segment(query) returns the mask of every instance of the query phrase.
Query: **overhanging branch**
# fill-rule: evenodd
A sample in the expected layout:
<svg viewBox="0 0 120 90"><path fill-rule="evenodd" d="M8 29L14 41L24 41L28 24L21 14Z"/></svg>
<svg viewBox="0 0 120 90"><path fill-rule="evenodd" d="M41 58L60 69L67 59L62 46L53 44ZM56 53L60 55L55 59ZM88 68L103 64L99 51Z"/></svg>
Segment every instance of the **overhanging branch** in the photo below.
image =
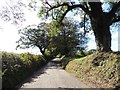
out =
<svg viewBox="0 0 120 90"><path fill-rule="evenodd" d="M85 7L85 6L81 4L77 4L73 5L74 4L71 5L67 2L65 2L61 4L58 3L57 5L53 6L51 6L47 1L46 3L50 8L46 11L48 12L46 12L48 16L49 11L54 10L52 9L58 8L64 6L68 7L67 8L60 18L60 22L62 22L62 21L68 12L72 10L73 9L77 8L81 8L86 14L90 15L90 13L89 9Z"/></svg>
<svg viewBox="0 0 120 90"><path fill-rule="evenodd" d="M53 9L58 8L62 6L66 6L69 7L69 4L68 3L58 4L54 6L51 6L47 1L46 4L50 6L49 10L47 12L51 11Z"/></svg>
<svg viewBox="0 0 120 90"><path fill-rule="evenodd" d="M63 14L61 18L60 17L60 22L62 22L62 21L66 15L69 11L69 9L67 9Z"/></svg>
<svg viewBox="0 0 120 90"><path fill-rule="evenodd" d="M120 0L119 2L113 5L112 10L108 13L112 16L110 17L114 17L114 16L116 12L120 7Z"/></svg>
<svg viewBox="0 0 120 90"><path fill-rule="evenodd" d="M112 20L112 23L115 23L120 21L120 16L116 17L116 18Z"/></svg>
<svg viewBox="0 0 120 90"><path fill-rule="evenodd" d="M89 9L84 7L85 6L81 4L77 4L75 5L69 6L70 10L74 9L75 8L81 8L86 14L90 14L90 13Z"/></svg>

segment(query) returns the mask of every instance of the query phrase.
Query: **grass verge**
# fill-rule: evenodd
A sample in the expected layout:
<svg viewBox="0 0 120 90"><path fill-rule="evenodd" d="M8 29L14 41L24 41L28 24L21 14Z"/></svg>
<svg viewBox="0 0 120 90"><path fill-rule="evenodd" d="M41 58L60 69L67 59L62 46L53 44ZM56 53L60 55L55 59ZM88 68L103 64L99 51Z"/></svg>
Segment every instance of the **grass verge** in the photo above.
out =
<svg viewBox="0 0 120 90"><path fill-rule="evenodd" d="M78 59L74 58L73 60L73 58L69 60L69 58L64 59L62 62L67 62L67 64L63 64L61 65L65 65L65 70L76 75L76 76L80 78L84 81L86 81L85 83L89 84L89 86L97 88L104 88L119 87L120 85L120 57L119 53L95 53L97 54L92 54L82 58L76 58Z"/></svg>

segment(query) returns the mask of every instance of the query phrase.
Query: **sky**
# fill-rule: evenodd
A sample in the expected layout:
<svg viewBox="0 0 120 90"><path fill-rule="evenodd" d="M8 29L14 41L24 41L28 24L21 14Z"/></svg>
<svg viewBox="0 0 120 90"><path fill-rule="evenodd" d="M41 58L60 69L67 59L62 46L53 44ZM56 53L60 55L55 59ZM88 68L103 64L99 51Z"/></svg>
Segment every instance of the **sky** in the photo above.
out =
<svg viewBox="0 0 120 90"><path fill-rule="evenodd" d="M38 48L34 48L33 50L33 48L27 49L23 50L25 49L17 49L16 51L16 45L17 47L16 41L19 40L19 36L18 31L20 28L25 27L29 25L38 24L40 23L40 20L37 16L37 12L33 11L34 10L29 10L27 6L26 8L23 9L25 13L25 17L26 21L23 22L18 24L19 25L13 24L11 24L11 21L7 22L3 21L0 17L0 51L4 51L11 52L19 53L28 52L36 54L40 54L39 50ZM4 5L5 1L4 0L0 0L1 1L0 4ZM24 2L24 3L28 4L25 2Z"/></svg>
<svg viewBox="0 0 120 90"><path fill-rule="evenodd" d="M0 51L4 51L11 52L19 53L28 52L36 54L40 54L40 52L38 48L32 48L23 50L25 49L17 49L16 51L16 46L17 46L16 42L19 38L18 30L19 28L34 24L38 24L40 23L40 19L37 16L37 12L27 9L29 8L27 7L23 9L25 13L25 19L27 20L17 25L13 24L10 23L12 22L6 22L1 19L0 20ZM116 31L114 31L112 35L112 49L113 51L117 51L118 49L118 32ZM88 43L88 50L93 49L97 48L96 47L94 36L94 35L90 33L89 36L91 38L89 42ZM5 4L5 0L0 0L0 6L1 6ZM78 19L79 17L79 15L78 15L73 18L76 19L74 18ZM24 0L24 1L24 3L28 3L26 2L25 1L27 1L28 0ZM120 33L120 30L119 31Z"/></svg>

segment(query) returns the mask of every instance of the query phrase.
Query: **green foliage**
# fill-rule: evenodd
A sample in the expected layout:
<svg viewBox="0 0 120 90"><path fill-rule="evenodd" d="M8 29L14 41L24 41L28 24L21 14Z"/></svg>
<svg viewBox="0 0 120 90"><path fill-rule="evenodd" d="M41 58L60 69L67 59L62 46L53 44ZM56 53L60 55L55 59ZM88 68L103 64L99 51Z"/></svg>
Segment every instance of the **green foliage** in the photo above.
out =
<svg viewBox="0 0 120 90"><path fill-rule="evenodd" d="M65 22L60 25L59 26L58 22L53 22L47 25L51 28L51 29L49 33L50 37L51 35L51 40L49 46L48 45L48 50L55 56L59 54L68 56L72 55L72 56L74 55L76 51L83 50L86 48L86 43L88 42L88 38L85 36L84 35L81 31L80 33L79 30L78 23L68 18L67 18L63 21Z"/></svg>
<svg viewBox="0 0 120 90"><path fill-rule="evenodd" d="M2 55L2 82L3 88L16 88L14 87L22 82L35 71L42 67L44 64L45 66L46 61L42 56L30 54L31 53L26 53L18 54L10 53L2 52L1 57Z"/></svg>
<svg viewBox="0 0 120 90"><path fill-rule="evenodd" d="M83 1L85 0L81 0L75 1L77 0L70 1L72 0L65 2L67 1L61 1L63 0L57 1L52 1L52 2L48 0L49 1L42 1L43 5L41 9L40 10L40 18L45 17L46 17L45 19L51 18L52 21L56 21L60 23L61 23L65 22L63 20L67 17L71 17L73 19L74 16L79 16L78 22L80 22L79 25L84 31L84 33L89 33L92 29L95 36L96 43L98 51L111 51L111 34L109 26L114 27L116 28L116 29L119 28L120 24L119 22L120 20L120 1L118 0L113 1L115 2L107 2L103 0L104 1L99 0L99 2L90 2L89 0L86 2ZM106 28L107 26L107 30ZM108 39L105 39L106 38Z"/></svg>
<svg viewBox="0 0 120 90"><path fill-rule="evenodd" d="M30 25L25 28L24 28L20 30L19 29L20 39L16 42L18 43L18 47L23 48L28 48L34 46L32 47L39 46L45 47L46 43L45 45L46 42L44 41L47 41L47 30L43 30L45 29L45 25L46 24L42 23L41 24L37 26L35 25Z"/></svg>
<svg viewBox="0 0 120 90"><path fill-rule="evenodd" d="M60 25L57 21L49 23L42 23L37 26L29 26L19 31L20 35L20 39L17 41L18 45L18 47L23 48L28 48L33 46L34 47L38 47L43 55L43 56L47 56L47 57L51 55L53 57L54 57L59 54L62 55L67 55L65 56L74 55L74 53L78 50L84 50L86 48L86 44L88 40L88 38L81 32L79 32L79 30L78 23L74 21L70 20L72 19L67 19L63 21L65 22L61 24ZM46 55L49 54L48 56Z"/></svg>
<svg viewBox="0 0 120 90"><path fill-rule="evenodd" d="M19 48L25 49L23 48L37 47L41 50L40 51L43 55L44 57L45 55L45 51L48 45L49 45L49 40L48 33L47 29L48 31L46 24L44 23L39 24L38 26L34 25L31 25L23 29L19 30L20 38L17 42L18 46L16 47Z"/></svg>

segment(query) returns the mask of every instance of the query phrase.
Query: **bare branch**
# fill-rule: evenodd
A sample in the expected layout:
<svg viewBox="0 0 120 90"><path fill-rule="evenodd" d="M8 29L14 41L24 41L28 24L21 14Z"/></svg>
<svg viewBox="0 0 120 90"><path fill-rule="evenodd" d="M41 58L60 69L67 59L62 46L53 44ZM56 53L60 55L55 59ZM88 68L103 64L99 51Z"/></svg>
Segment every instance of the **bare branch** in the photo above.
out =
<svg viewBox="0 0 120 90"><path fill-rule="evenodd" d="M44 2L51 7L52 7L48 2Z"/></svg>

